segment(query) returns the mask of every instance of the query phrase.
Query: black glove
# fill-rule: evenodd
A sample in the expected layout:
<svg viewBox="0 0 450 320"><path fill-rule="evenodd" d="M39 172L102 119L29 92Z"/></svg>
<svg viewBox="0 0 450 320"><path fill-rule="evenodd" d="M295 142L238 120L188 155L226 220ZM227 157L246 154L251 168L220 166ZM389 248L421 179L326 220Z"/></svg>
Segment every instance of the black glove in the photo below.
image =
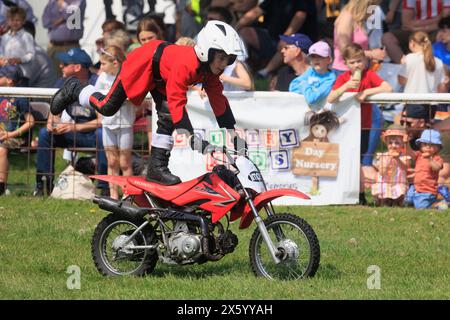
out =
<svg viewBox="0 0 450 320"><path fill-rule="evenodd" d="M248 146L245 140L239 137L241 136L238 135L236 133L232 139L234 148L239 156L243 156L247 155L247 152Z"/></svg>
<svg viewBox="0 0 450 320"><path fill-rule="evenodd" d="M191 135L190 140L190 145L192 150L203 154L211 152L214 150L215 146L211 145L208 141L201 139L201 137L195 135Z"/></svg>

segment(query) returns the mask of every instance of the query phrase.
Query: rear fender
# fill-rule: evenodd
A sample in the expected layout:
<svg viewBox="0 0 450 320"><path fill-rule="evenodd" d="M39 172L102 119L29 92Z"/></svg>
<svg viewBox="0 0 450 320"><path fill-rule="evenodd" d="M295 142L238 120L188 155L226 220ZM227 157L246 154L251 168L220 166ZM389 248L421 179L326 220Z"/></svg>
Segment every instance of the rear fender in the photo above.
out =
<svg viewBox="0 0 450 320"><path fill-rule="evenodd" d="M265 206L274 199L286 196L294 197L302 199L309 200L310 198L309 196L297 190L291 189L275 189L264 192L260 194L254 198L253 202L257 210L258 211ZM240 223L239 228L242 229L249 227L254 218L254 216L249 205L247 203L244 209Z"/></svg>
<svg viewBox="0 0 450 320"><path fill-rule="evenodd" d="M106 175L91 175L90 178L93 179L104 181L111 183L118 186L122 189L124 194L127 196L138 195L142 195L144 191L140 189L135 187L128 182L128 178L130 178L130 177Z"/></svg>

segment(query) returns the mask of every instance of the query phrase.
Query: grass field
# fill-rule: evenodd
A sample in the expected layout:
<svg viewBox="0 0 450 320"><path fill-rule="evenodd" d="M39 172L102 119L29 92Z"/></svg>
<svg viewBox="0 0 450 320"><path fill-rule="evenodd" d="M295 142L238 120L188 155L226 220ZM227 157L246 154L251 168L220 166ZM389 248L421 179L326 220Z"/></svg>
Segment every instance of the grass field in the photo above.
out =
<svg viewBox="0 0 450 320"><path fill-rule="evenodd" d="M239 237L240 243L235 251L218 262L184 267L175 267L158 264L153 274L143 278L128 277L120 278L104 278L96 270L91 258L90 241L94 228L106 213L90 202L39 199L23 196L0 197L0 299L235 299L450 299L450 216L447 211L418 211L410 209L395 209L354 206L277 208L278 212L287 211L300 215L314 227L321 245L321 264L315 278L293 282L270 281L255 277L251 271L248 255L248 243L255 226L247 230L238 230L236 225L232 223L232 229ZM68 266L77 265L81 271L81 289L68 290L67 282L71 274L67 272ZM374 274L367 270L372 264L380 268L380 289L367 289L368 278Z"/></svg>

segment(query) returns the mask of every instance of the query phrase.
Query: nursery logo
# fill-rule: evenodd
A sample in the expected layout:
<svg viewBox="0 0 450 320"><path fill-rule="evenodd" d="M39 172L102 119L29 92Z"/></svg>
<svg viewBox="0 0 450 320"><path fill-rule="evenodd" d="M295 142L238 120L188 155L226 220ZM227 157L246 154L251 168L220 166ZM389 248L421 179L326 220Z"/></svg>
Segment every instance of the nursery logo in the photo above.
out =
<svg viewBox="0 0 450 320"><path fill-rule="evenodd" d="M375 265L370 265L367 269L367 274L371 274L367 279L367 288L370 290L377 289L377 290L381 289L381 269L379 266Z"/></svg>
<svg viewBox="0 0 450 320"><path fill-rule="evenodd" d="M79 266L75 265L71 265L67 267L66 273L71 275L67 278L66 285L69 290L80 290L81 288L81 271Z"/></svg>

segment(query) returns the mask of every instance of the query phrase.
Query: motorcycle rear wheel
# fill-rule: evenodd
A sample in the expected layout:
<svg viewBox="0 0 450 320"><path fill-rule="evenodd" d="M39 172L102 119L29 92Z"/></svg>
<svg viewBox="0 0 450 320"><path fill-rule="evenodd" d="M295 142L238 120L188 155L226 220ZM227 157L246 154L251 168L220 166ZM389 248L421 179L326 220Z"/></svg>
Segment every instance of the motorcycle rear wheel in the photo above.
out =
<svg viewBox="0 0 450 320"><path fill-rule="evenodd" d="M270 237L276 248L283 254L279 257L281 261L279 264L275 263L263 238L258 228L254 232L250 242L249 253L252 269L255 275L270 279L293 280L314 276L319 266L320 258L320 246L316 234L310 225L304 220L297 216L285 213L270 216L264 221Z"/></svg>
<svg viewBox="0 0 450 320"><path fill-rule="evenodd" d="M126 239L126 237L131 235L137 228L146 221L143 219L133 219L128 216L119 214L110 214L103 219L97 226L94 232L91 245L93 260L98 271L105 276L120 276L127 275L142 276L152 272L158 260L158 256L156 252L148 249L132 250L122 249L124 250L114 250L115 244ZM140 246L153 244L157 242L155 232L151 225L147 225L135 236L131 243Z"/></svg>

